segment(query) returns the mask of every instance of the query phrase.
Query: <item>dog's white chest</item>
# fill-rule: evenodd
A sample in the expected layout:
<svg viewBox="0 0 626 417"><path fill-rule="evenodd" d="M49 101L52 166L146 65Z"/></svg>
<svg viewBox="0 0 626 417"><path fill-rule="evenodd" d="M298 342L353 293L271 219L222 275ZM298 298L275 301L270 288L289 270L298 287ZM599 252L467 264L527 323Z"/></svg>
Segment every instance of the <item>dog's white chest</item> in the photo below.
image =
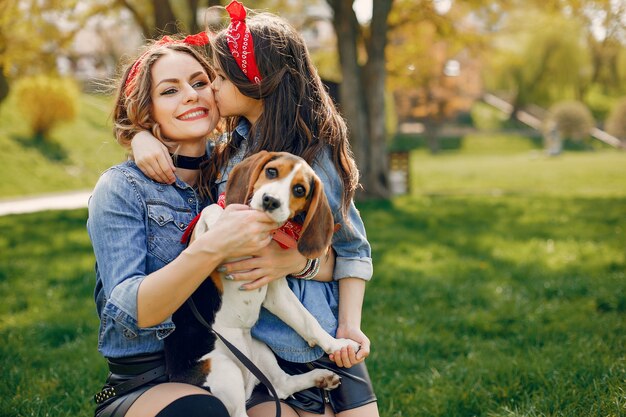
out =
<svg viewBox="0 0 626 417"><path fill-rule="evenodd" d="M216 314L215 325L219 327L232 327L249 329L257 322L262 304L265 299L267 291L267 285L256 290L246 291L238 290L242 283L241 281L230 281L222 278L223 287L224 291L222 295L222 305L218 313Z"/></svg>

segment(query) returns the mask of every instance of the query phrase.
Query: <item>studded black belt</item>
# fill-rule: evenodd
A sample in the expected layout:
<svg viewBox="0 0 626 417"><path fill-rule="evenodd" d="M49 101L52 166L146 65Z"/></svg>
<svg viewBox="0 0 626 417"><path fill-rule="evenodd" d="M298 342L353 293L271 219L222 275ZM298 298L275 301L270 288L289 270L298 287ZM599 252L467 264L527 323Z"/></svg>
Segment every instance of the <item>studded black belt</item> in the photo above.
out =
<svg viewBox="0 0 626 417"><path fill-rule="evenodd" d="M107 384L101 391L94 395L94 400L96 404L100 404L109 399L123 395L166 375L165 363L162 352L158 354L145 355L127 358L115 359L108 359L108 363L110 372ZM113 381L123 379L118 384Z"/></svg>

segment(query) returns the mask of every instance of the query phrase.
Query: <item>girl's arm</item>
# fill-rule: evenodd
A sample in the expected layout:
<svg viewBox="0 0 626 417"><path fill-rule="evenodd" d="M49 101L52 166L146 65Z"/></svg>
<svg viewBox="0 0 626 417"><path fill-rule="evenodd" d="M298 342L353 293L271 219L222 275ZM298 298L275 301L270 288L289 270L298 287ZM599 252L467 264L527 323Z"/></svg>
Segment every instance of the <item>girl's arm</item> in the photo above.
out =
<svg viewBox="0 0 626 417"><path fill-rule="evenodd" d="M134 136L131 142L132 153L135 162L145 175L158 182L169 184L175 182L175 169L167 147L157 139L149 131L141 131Z"/></svg>
<svg viewBox="0 0 626 417"><path fill-rule="evenodd" d="M336 335L337 338L349 338L361 344L359 352L355 352L351 347L343 349L328 356L339 366L348 368L365 360L368 356L370 352L370 340L361 330L361 322L362 308L365 290L366 281L359 278L344 278L339 281L339 310L338 327Z"/></svg>
<svg viewBox="0 0 626 417"><path fill-rule="evenodd" d="M303 270L308 260L295 249L282 249L274 240L271 243L259 251L253 254L252 258L224 264L220 266L219 270L229 275L233 280L242 281L254 281L240 286L244 290L253 290L269 283L274 280L291 274L295 274ZM319 281L331 281L334 268L335 253L330 248L328 253L320 258L320 270L313 279Z"/></svg>
<svg viewBox="0 0 626 417"><path fill-rule="evenodd" d="M366 283L371 279L373 272L371 253L371 247L367 239L365 226L353 201L350 202L345 218L341 209L341 191L343 187L338 173L326 149L314 167L323 184L332 211L335 216L335 222L341 224L341 228L334 234L332 244L336 257L333 278L339 282L339 311L337 337L349 338L360 343L361 347L357 353L350 348L330 354L331 359L339 366L350 367L362 361L370 354L370 341L360 328L363 303Z"/></svg>

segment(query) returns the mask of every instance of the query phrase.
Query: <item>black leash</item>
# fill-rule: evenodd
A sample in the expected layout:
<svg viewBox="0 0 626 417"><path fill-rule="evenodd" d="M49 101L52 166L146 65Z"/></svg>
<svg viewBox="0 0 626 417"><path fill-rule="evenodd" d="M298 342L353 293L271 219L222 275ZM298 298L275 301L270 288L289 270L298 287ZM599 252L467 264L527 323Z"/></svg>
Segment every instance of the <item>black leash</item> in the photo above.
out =
<svg viewBox="0 0 626 417"><path fill-rule="evenodd" d="M204 319L198 310L191 296L187 301L187 303L197 320L211 332L212 332L226 345L240 362L260 381L264 384L273 396L276 406L276 417L281 417L281 404L275 389L269 380L257 366L236 347L211 327Z"/></svg>

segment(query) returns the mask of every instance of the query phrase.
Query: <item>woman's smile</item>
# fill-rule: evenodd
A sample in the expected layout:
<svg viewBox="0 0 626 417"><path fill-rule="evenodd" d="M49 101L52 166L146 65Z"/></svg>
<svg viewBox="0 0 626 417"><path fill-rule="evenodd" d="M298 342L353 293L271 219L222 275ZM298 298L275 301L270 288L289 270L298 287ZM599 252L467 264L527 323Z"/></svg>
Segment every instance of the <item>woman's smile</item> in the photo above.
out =
<svg viewBox="0 0 626 417"><path fill-rule="evenodd" d="M176 117L180 120L183 121L192 121L207 117L208 117L208 110L205 108L194 108Z"/></svg>

